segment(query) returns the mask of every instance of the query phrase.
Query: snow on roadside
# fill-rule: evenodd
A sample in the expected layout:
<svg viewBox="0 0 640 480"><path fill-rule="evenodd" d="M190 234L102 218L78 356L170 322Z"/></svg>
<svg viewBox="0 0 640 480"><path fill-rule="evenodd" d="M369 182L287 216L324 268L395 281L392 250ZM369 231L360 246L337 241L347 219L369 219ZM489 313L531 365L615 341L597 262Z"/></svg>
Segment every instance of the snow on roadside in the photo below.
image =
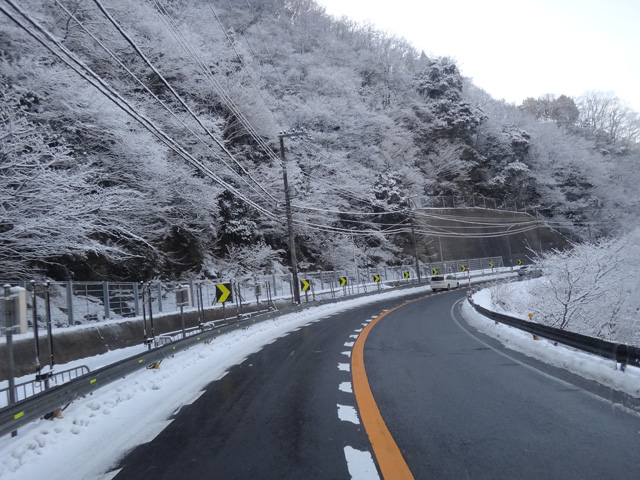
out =
<svg viewBox="0 0 640 480"><path fill-rule="evenodd" d="M497 324L492 320L476 312L468 302L463 301L462 312L467 322L483 333L496 339L509 348L541 361L563 369L611 388L628 394L640 399L640 369L630 366L624 372L618 369L615 361L605 359L561 345L555 345L551 342L543 339L535 341L531 334L503 324ZM473 294L474 302L486 308L491 309L491 293L487 288Z"/></svg>
<svg viewBox="0 0 640 480"><path fill-rule="evenodd" d="M362 305L429 291L429 287L423 286L311 308L255 324L247 329L234 331L216 338L208 344L197 345L164 360L158 370L143 369L98 390L92 395L75 401L63 412L64 418L51 421L42 420L33 422L20 429L18 437L5 436L0 439L0 479L5 480L21 480L44 478L72 480L77 479L109 479L111 475L103 473L114 466L125 453L137 445L152 440L170 421L171 415L184 405L192 403L209 383L223 377L227 370L267 344L297 328L321 320L329 315ZM138 353L141 347L130 347L130 352L117 351L81 361L85 364L102 365Z"/></svg>

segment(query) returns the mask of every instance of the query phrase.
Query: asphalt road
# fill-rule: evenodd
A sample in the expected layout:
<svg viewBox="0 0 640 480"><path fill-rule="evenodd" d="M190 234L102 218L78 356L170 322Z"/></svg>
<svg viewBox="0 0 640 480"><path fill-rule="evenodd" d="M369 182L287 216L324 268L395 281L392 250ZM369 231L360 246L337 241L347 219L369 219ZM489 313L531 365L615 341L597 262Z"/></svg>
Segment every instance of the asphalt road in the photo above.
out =
<svg viewBox="0 0 640 480"><path fill-rule="evenodd" d="M410 304L391 314L372 329L365 347L365 363L372 391L385 420L415 478L498 479L640 479L640 418L611 403L612 392L598 385L519 355L470 329L476 338L466 332L458 311L451 312L453 293ZM452 319L453 312L458 321Z"/></svg>
<svg viewBox="0 0 640 480"><path fill-rule="evenodd" d="M481 341L469 334L463 321L452 318L452 305L465 294L461 291L436 295L410 304L387 315L373 326L365 343L364 360L370 386L384 420L415 478L495 478L541 479L638 478L640 470L640 418L611 403L612 394L601 387L506 350L492 340L475 334ZM355 395L343 387L351 381L349 352L360 331L373 317L403 301L395 300L365 306L325 318L275 341L233 368L221 379L211 383L197 400L176 413L172 423L152 441L133 450L119 463L116 479L350 479L344 447L374 454L370 440L354 409L357 405Z"/></svg>

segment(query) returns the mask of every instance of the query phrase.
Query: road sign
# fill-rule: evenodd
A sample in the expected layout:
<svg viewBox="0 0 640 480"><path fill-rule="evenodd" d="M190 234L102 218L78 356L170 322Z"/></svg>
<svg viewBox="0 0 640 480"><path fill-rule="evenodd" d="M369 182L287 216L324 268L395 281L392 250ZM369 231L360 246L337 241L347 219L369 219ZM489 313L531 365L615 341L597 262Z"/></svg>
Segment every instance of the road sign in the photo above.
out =
<svg viewBox="0 0 640 480"><path fill-rule="evenodd" d="M346 286L347 284L347 277L339 277L340 286Z"/></svg>
<svg viewBox="0 0 640 480"><path fill-rule="evenodd" d="M522 263L522 260L518 259L517 262L518 265L522 265L523 261Z"/></svg>
<svg viewBox="0 0 640 480"><path fill-rule="evenodd" d="M463 272L467 271L467 267L465 265L461 265L461 271Z"/></svg>
<svg viewBox="0 0 640 480"><path fill-rule="evenodd" d="M438 275L438 269L434 269L436 268L432 269L432 274L434 275Z"/></svg>
<svg viewBox="0 0 640 480"><path fill-rule="evenodd" d="M216 303L224 303L228 301L233 301L232 290L232 286L230 282L225 284L216 284Z"/></svg>
<svg viewBox="0 0 640 480"><path fill-rule="evenodd" d="M191 306L191 300L190 289L186 286L181 286L176 292L176 306Z"/></svg>
<svg viewBox="0 0 640 480"><path fill-rule="evenodd" d="M308 291L310 286L310 284L309 280L302 279L300 280L301 290L304 292Z"/></svg>
<svg viewBox="0 0 640 480"><path fill-rule="evenodd" d="M403 274L404 278L406 279L410 278L410 273L408 271L404 271Z"/></svg>
<svg viewBox="0 0 640 480"><path fill-rule="evenodd" d="M376 274L373 275L373 280L375 283L379 283L381 280L380 275Z"/></svg>
<svg viewBox="0 0 640 480"><path fill-rule="evenodd" d="M489 265L492 270L494 268L494 264L491 262L490 261Z"/></svg>

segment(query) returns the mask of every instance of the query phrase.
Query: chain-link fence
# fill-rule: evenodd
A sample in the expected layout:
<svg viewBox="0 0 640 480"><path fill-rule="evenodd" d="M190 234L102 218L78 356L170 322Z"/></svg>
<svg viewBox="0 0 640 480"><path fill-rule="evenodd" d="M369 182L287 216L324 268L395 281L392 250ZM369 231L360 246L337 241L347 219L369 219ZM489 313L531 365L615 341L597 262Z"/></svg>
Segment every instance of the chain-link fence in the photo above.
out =
<svg viewBox="0 0 640 480"><path fill-rule="evenodd" d="M257 275L252 278L212 280L193 280L181 283L146 282L142 283L128 282L18 282L18 285L27 289L27 318L31 329L36 321L39 327L46 327L49 317L53 327L67 327L104 321L179 312L176 293L180 289L187 288L191 300L188 308L217 308L223 306L217 302L218 284L231 285L231 294L229 300L241 309L249 305L267 308L274 305L276 301L293 301L294 296L291 274ZM301 300L305 301L356 294L385 286L414 283L419 280L427 281L428 277L437 273L456 273L460 276L466 276L468 271L489 271L503 268L502 256L420 264L419 273L414 265L372 268L356 268L327 271L299 272Z"/></svg>

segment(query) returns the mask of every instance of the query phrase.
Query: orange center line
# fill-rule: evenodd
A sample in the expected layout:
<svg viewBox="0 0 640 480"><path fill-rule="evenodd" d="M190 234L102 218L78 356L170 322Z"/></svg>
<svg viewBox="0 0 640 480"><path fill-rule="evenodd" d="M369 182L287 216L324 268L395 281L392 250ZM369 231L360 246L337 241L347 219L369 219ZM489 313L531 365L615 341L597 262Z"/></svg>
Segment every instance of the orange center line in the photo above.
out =
<svg viewBox="0 0 640 480"><path fill-rule="evenodd" d="M362 421L371 443L375 455L384 478L396 480L413 480L414 478L404 458L387 427L385 422L381 415L377 404L371 391L364 364L364 346L369 333L378 322L387 315L411 303L426 298L422 297L404 303L381 314L369 323L360 334L353 348L352 354L351 365L354 393Z"/></svg>

